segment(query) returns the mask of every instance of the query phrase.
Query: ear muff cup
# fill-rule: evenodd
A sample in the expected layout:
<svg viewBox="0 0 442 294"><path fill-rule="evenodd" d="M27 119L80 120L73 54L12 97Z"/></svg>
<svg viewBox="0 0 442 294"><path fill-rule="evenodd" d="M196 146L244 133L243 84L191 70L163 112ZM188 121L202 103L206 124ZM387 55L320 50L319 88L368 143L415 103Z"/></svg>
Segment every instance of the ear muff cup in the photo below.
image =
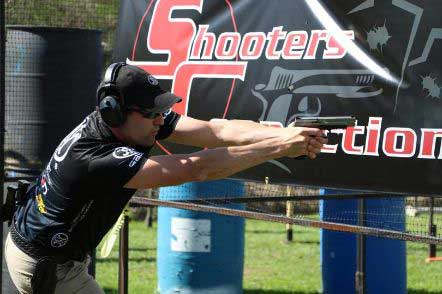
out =
<svg viewBox="0 0 442 294"><path fill-rule="evenodd" d="M122 109L120 104L115 96L107 96L101 100L98 107L102 118L107 125L114 128L123 125L126 119L126 112Z"/></svg>
<svg viewBox="0 0 442 294"><path fill-rule="evenodd" d="M107 68L103 82L100 85L97 90L97 95L98 109L104 122L111 127L118 127L124 124L126 117L126 113L125 109L124 100L120 94L118 88L115 83L118 71L126 63L121 62L112 64Z"/></svg>

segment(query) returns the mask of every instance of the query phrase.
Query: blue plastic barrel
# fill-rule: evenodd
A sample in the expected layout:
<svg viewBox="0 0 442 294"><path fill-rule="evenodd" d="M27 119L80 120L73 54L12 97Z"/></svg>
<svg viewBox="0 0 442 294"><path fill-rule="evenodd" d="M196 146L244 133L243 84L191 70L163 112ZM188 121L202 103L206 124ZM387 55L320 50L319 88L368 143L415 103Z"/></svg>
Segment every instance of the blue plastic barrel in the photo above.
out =
<svg viewBox="0 0 442 294"><path fill-rule="evenodd" d="M393 294L406 294L406 245L404 241L366 236L366 294L386 293ZM321 257L323 290L323 294L350 294L355 293L355 280L357 249L357 235L349 233L321 230ZM405 199L393 199L383 198L379 199L365 200L366 222L367 226L401 231L405 231ZM322 220L332 221L335 216L337 222L345 218L347 224L357 224L357 200L325 200L320 202L320 216ZM350 193L348 191L324 189L321 194L339 194Z"/></svg>
<svg viewBox="0 0 442 294"><path fill-rule="evenodd" d="M215 294L238 294L243 293L242 288L244 257L244 219L239 217L223 216L217 214L170 208L160 207L158 211L158 239L157 246L158 293L163 294L204 294L208 293ZM233 180L221 180L197 183L190 183L178 186L164 188L160 189L160 199L164 200L183 199L187 200L194 199L221 197L242 197L244 193L244 182ZM229 208L244 209L243 204L222 205Z"/></svg>

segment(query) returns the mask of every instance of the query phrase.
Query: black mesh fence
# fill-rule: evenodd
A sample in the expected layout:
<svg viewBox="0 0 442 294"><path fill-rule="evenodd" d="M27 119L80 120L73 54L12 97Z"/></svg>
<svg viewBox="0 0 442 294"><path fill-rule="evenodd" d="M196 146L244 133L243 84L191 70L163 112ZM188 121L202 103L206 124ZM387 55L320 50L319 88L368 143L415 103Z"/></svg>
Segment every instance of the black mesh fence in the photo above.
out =
<svg viewBox="0 0 442 294"><path fill-rule="evenodd" d="M49 159L59 142L94 109L96 88L101 78L103 69L111 62L112 58L120 1L116 0L0 0L0 114L1 128L0 151L1 155L0 160L4 173L1 186L5 187L11 182L21 178L31 179L35 178ZM11 282L3 260L3 275L0 286L2 293L17 293ZM5 237L8 230L5 226L0 234Z"/></svg>
<svg viewBox="0 0 442 294"><path fill-rule="evenodd" d="M419 195L410 195L342 190L326 190L310 187L288 185L268 184L253 182L246 182L243 197L227 196L213 196L221 188L213 183L211 187L214 191L207 190L209 197L203 192L191 199L187 195L172 197L167 197L167 200L187 204L195 204L215 208L238 208L237 204L244 204L243 208L248 214L242 217L255 218L270 221L278 221L297 224L308 227L310 222L320 221L318 228L326 228L326 223L336 224L335 230L344 230L346 226L358 226L354 233L363 233L365 228L370 228L368 235L384 237L424 243L442 243L442 198ZM364 201L365 207L362 211L357 205L360 200ZM147 198L159 198L154 193ZM193 210L199 210L195 206Z"/></svg>
<svg viewBox="0 0 442 294"><path fill-rule="evenodd" d="M103 68L111 62L113 45L118 17L119 1L115 0L100 1L84 0L71 1L51 0L47 1L37 0L11 0L5 2L5 34L2 38L6 45L5 64L1 73L5 78L5 141L4 145L6 180L24 177L31 177L36 174L50 157L60 140L94 108L96 88L101 78Z"/></svg>

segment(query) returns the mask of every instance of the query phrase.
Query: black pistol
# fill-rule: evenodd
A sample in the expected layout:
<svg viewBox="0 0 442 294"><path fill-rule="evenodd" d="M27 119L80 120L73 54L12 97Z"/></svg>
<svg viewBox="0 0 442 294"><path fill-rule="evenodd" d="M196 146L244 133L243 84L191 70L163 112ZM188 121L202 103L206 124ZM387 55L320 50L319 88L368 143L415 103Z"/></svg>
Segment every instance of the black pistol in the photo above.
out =
<svg viewBox="0 0 442 294"><path fill-rule="evenodd" d="M356 118L352 116L330 116L326 117L300 117L295 119L289 126L298 127L307 127L318 128L322 130L343 129L348 127L352 127L356 125Z"/></svg>

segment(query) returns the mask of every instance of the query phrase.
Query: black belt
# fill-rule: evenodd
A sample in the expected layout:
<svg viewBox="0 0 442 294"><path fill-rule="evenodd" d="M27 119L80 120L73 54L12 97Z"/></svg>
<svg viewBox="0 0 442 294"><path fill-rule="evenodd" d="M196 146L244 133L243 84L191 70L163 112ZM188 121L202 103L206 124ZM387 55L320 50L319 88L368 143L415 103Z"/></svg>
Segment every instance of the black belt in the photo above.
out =
<svg viewBox="0 0 442 294"><path fill-rule="evenodd" d="M14 222L13 222L10 227L11 238L15 245L22 251L34 259L39 260L46 257L50 257L54 258L57 264L62 264L72 259L70 258L47 248L40 246L36 244L33 244L20 235L20 233L16 230Z"/></svg>

